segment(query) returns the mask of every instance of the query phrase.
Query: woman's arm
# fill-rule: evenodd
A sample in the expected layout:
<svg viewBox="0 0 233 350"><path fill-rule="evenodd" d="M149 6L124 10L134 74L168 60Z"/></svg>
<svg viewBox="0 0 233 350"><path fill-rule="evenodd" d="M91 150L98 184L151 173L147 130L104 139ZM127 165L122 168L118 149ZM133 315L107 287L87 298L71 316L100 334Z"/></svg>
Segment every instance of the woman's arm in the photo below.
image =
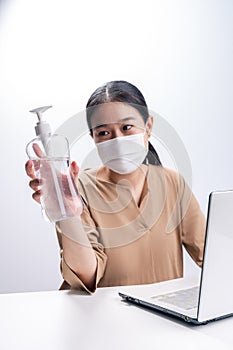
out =
<svg viewBox="0 0 233 350"><path fill-rule="evenodd" d="M81 219L79 217L75 217L70 219L62 221L56 224L62 232L62 240L63 258L69 267L80 279L87 288L87 289L91 291L95 289L96 273L97 265L97 261L95 253L85 232L82 225Z"/></svg>
<svg viewBox="0 0 233 350"><path fill-rule="evenodd" d="M91 245L91 243L88 237L88 233L84 229L80 217L78 216L62 221L56 224L56 228L60 245L62 258L61 264L63 277L72 288L83 288L90 292L94 291L99 280L102 276L105 268L106 258L102 248L98 244L97 238ZM32 195L33 199L40 204L41 198L41 192L40 188L41 184L40 180L36 178L32 161L30 160L26 163L25 167L27 175L31 178L29 185L34 191ZM74 161L71 166L72 175L77 178L78 174L78 167Z"/></svg>
<svg viewBox="0 0 233 350"><path fill-rule="evenodd" d="M206 219L204 215L201 210L200 206L197 200L189 187L182 177L182 185L183 189L182 193L181 204L182 219L181 223L182 233L182 242L190 255L198 266L202 267L204 246L206 226Z"/></svg>

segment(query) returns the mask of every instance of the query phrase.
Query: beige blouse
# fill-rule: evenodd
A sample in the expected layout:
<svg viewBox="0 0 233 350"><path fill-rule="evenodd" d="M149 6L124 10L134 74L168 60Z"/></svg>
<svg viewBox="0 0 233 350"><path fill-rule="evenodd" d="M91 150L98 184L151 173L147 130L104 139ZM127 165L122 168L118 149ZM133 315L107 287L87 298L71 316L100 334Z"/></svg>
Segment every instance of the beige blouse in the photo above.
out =
<svg viewBox="0 0 233 350"><path fill-rule="evenodd" d="M97 262L96 287L115 286L137 284L146 284L182 277L183 273L183 261L182 244L196 263L202 267L203 250L206 222L198 203L182 176L172 170L152 165L142 165L146 173L146 179L142 193L143 193L139 207L132 196L131 189L127 181L121 181L117 185L104 180L98 179L96 170L90 169L84 171L79 178L79 189L84 201L84 211L81 217L84 229L96 254ZM83 289L90 292L79 278L69 267L63 259L62 252L61 238L62 232L57 228L58 236L61 248L61 270L65 282L61 288L68 288Z"/></svg>

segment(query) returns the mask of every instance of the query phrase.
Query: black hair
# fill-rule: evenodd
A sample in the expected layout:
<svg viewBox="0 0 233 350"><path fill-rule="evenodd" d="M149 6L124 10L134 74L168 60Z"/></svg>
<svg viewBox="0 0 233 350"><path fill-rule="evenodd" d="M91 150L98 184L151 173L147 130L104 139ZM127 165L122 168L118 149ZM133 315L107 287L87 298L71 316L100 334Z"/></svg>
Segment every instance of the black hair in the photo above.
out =
<svg viewBox="0 0 233 350"><path fill-rule="evenodd" d="M91 117L96 107L101 104L109 102L119 102L126 103L138 110L145 123L146 123L149 116L149 113L147 105L143 95L137 87L126 81L118 80L108 82L95 90L88 100L86 107L86 111L87 123L90 130L91 130ZM156 151L149 141L149 148L148 153L143 163L147 163L155 165L162 166L160 159Z"/></svg>

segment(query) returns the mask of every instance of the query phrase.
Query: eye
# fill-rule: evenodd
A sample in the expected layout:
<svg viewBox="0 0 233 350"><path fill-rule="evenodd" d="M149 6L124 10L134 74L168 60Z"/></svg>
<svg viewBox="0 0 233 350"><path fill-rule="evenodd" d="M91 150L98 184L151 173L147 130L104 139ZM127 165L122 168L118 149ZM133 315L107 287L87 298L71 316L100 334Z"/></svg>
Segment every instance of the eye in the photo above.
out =
<svg viewBox="0 0 233 350"><path fill-rule="evenodd" d="M106 136L110 133L108 131L104 130L99 132L98 131L97 136Z"/></svg>
<svg viewBox="0 0 233 350"><path fill-rule="evenodd" d="M125 131L126 131L130 130L133 126L134 125L127 124L125 125L124 125L122 129Z"/></svg>

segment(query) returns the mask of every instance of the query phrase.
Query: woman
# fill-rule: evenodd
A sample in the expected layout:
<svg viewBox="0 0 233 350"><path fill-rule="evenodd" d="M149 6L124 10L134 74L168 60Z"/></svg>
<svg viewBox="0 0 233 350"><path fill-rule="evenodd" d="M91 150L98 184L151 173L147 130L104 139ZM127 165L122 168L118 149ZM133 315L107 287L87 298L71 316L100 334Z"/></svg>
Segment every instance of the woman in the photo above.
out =
<svg viewBox="0 0 233 350"><path fill-rule="evenodd" d="M98 169L88 169L80 173L76 163L72 162L71 166L73 175L84 203L82 215L67 220L61 221L56 225L61 251L61 267L64 280L63 288L83 289L90 293L94 292L96 287L152 283L183 276L183 259L182 246L184 246L195 262L201 267L202 263L205 229L205 219L195 198L182 177L174 171L162 167L160 160L149 140L154 120L149 114L144 97L134 85L124 81L112 81L98 88L91 96L86 106L87 124L103 165ZM41 193L39 189L40 182L35 177L31 160L26 163L27 174L31 177L30 186L34 191L33 198L40 203Z"/></svg>

